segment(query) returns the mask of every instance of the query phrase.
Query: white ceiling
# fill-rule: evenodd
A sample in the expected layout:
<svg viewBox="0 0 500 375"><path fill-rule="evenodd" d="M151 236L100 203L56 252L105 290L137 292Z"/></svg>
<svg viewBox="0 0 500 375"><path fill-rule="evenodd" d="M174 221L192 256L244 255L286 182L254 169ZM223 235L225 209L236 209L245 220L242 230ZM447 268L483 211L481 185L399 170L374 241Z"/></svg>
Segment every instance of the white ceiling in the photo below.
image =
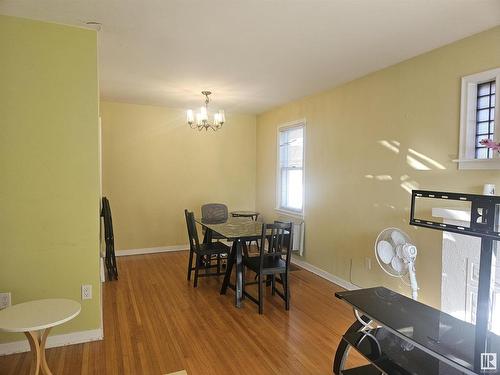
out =
<svg viewBox="0 0 500 375"><path fill-rule="evenodd" d="M500 0L194 0L0 0L0 13L81 26L88 20L103 23L100 33L100 83L102 98L120 101L180 107L198 106L202 103L201 89L213 90L213 106L239 112L258 113L270 108L326 89L467 36L500 24Z"/></svg>

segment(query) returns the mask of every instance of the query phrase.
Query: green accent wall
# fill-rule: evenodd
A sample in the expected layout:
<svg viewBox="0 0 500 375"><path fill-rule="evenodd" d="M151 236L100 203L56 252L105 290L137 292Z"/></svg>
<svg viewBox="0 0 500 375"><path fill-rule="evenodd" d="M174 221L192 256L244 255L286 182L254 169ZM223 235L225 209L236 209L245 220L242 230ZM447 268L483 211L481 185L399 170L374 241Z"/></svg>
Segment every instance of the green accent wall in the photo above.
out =
<svg viewBox="0 0 500 375"><path fill-rule="evenodd" d="M13 304L40 298L69 298L82 302L82 313L72 321L53 330L53 334L97 329L101 327L101 302L99 272L99 201L100 195L97 48L97 36L95 31L0 15L0 217L0 291L11 291ZM93 288L93 300L81 301L80 290L82 284L91 284ZM0 334L0 343L23 339L24 335Z"/></svg>

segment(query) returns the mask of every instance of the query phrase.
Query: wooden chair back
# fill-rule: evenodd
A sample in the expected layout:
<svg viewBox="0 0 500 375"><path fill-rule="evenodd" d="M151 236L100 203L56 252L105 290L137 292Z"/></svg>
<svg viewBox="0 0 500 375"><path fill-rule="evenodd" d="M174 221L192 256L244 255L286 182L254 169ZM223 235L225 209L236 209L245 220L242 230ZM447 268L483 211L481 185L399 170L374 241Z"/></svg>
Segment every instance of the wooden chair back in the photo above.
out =
<svg viewBox="0 0 500 375"><path fill-rule="evenodd" d="M285 260L287 270L290 264L293 236L293 224L275 221L273 224L262 224L262 230L260 252L260 268L263 269L266 257L278 257ZM264 243L268 243L267 250Z"/></svg>
<svg viewBox="0 0 500 375"><path fill-rule="evenodd" d="M190 249L192 251L198 252L199 248L199 241L194 214L193 212L189 212L186 208L185 210L185 215L187 227Z"/></svg>

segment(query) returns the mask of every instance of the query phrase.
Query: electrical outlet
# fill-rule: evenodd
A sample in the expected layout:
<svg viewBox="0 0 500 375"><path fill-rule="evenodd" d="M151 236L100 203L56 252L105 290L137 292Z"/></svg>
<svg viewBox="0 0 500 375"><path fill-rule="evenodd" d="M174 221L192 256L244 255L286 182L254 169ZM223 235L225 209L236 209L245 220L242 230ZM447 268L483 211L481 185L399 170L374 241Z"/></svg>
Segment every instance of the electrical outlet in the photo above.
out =
<svg viewBox="0 0 500 375"><path fill-rule="evenodd" d="M0 310L8 307L11 306L11 293L9 292L5 292L7 293L0 293Z"/></svg>
<svg viewBox="0 0 500 375"><path fill-rule="evenodd" d="M92 285L82 285L81 290L81 296L82 300L87 300L92 299Z"/></svg>
<svg viewBox="0 0 500 375"><path fill-rule="evenodd" d="M366 257L365 260L365 266L367 270L371 270L372 266L372 259L370 257Z"/></svg>

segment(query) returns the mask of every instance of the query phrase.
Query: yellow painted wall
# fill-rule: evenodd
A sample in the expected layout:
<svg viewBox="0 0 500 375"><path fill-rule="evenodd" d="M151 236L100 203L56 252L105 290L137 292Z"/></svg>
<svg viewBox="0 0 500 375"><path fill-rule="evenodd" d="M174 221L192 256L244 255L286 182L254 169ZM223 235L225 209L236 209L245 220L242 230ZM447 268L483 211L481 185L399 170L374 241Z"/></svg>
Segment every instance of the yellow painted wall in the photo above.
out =
<svg viewBox="0 0 500 375"><path fill-rule="evenodd" d="M185 111L160 107L107 102L101 102L101 110L103 134L103 192L110 200L113 217L116 248L120 250L181 245L188 244L184 214L184 208L194 210L197 215L203 203L216 202L226 203L230 209L255 209L255 197L256 150L255 145L256 129L255 116L247 115L227 114L227 124L219 131L199 132L190 128L185 122Z"/></svg>
<svg viewBox="0 0 500 375"><path fill-rule="evenodd" d="M0 291L12 291L12 303L18 303L38 298L63 297L80 301L80 285L93 284L93 300L82 302L82 312L78 317L52 332L59 333L96 329L100 327L99 236L98 105L96 32L92 31L0 15L0 284ZM25 335L12 335L0 334L0 342L23 339Z"/></svg>
<svg viewBox="0 0 500 375"><path fill-rule="evenodd" d="M411 235L418 246L417 273L421 288L420 295L422 301L435 306L440 305L441 267L441 232L413 228L408 225L410 196L401 186L403 178L421 188L462 192L481 193L483 183L495 183L500 187L500 171L458 171L456 163L450 161L458 156L460 81L462 76L500 66L500 26L492 29L366 76L325 92L293 102L257 116L257 209L265 213L266 220L274 217L276 172L276 127L283 123L302 118L307 119L306 142L306 193L305 202L306 228L306 249L304 260L326 271L364 287L383 284L407 292L409 288L382 273L374 259L371 272L364 269L365 257L373 257L373 242L381 229L391 226L399 227ZM441 169L421 158L415 157L432 169L425 171L413 169L407 162L410 148L440 163L446 169ZM394 140L400 143L398 154L381 145L380 140ZM392 180L368 179L366 175L390 175Z"/></svg>

